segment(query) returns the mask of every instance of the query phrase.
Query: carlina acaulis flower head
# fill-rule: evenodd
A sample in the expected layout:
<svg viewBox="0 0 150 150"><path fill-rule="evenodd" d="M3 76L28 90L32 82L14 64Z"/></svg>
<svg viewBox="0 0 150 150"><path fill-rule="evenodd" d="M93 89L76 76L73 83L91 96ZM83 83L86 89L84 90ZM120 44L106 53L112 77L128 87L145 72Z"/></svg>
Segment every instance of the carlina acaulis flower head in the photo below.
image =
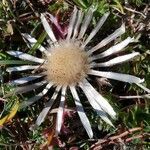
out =
<svg viewBox="0 0 150 150"><path fill-rule="evenodd" d="M103 71L103 68L113 66L127 61L140 54L137 52L132 53L114 57L109 60L110 56L118 53L125 50L125 47L130 43L134 41L134 38L128 37L124 40L109 48L101 52L100 49L104 47L109 43L114 40L118 37L125 33L125 25L123 24L111 34L93 47L89 46L91 41L102 26L105 22L109 15L109 13L105 13L99 21L95 27L88 36L85 36L88 27L92 19L93 13L94 11L92 7L85 14L82 10L78 10L75 6L72 14L65 39L56 39L51 27L45 17L46 14L41 14L41 20L45 30L49 37L50 43L52 43L48 49L41 45L37 48L44 54L44 58L39 58L20 51L8 51L7 53L15 57L33 62L34 62L38 65L26 65L6 68L8 72L16 71L20 72L26 70L35 70L41 67L44 68L42 73L35 73L12 81L9 83L15 85L19 85L20 86L16 89L16 93L25 93L36 89L45 86L45 87L41 92L25 101L22 102L21 107L25 107L30 105L41 99L47 92L53 88L55 88L55 92L49 99L42 111L39 115L36 121L36 125L40 125L44 120L53 105L53 104L56 99L60 101L60 102L57 114L56 130L59 134L63 120L63 116L65 101L65 96L68 88L70 90L75 102L77 112L84 127L89 137L92 138L93 134L91 126L89 121L85 113L77 91L77 88L85 94L89 103L100 117L107 123L112 126L114 126L108 116L114 119L117 116L114 110L104 97L98 92L94 88L89 81L91 76L96 77L103 77L109 79L136 84L143 88L144 87L140 84L144 80L132 75L125 74L108 71ZM37 40L26 33L22 33L23 37L29 42L28 45L32 48L37 41ZM59 93L61 93L60 99L61 100L57 99ZM107 58L108 61L101 62ZM38 81L34 83L29 81ZM100 62L96 60L101 60Z"/></svg>
<svg viewBox="0 0 150 150"><path fill-rule="evenodd" d="M45 63L45 67L47 71L47 78L50 82L51 81L57 85L64 86L75 85L84 79L87 75L89 71L90 67L90 61L87 54L80 46L77 42L75 43L71 41L60 41L58 46L53 47L51 50L51 55L48 55L47 58L47 63Z"/></svg>

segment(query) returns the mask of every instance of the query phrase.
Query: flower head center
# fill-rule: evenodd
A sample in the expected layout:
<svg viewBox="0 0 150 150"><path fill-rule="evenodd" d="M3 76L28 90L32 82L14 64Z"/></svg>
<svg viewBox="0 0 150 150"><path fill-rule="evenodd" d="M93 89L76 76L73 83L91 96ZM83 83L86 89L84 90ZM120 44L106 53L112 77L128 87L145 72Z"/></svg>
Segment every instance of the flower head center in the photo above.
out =
<svg viewBox="0 0 150 150"><path fill-rule="evenodd" d="M54 46L51 50L51 55L49 56L47 56L47 63L45 66L45 67L47 71L47 79L53 82L58 85L69 85L78 83L86 77L89 70L89 65L88 56L86 52L81 48L77 42L74 43L66 41L61 41L59 44L59 45Z"/></svg>

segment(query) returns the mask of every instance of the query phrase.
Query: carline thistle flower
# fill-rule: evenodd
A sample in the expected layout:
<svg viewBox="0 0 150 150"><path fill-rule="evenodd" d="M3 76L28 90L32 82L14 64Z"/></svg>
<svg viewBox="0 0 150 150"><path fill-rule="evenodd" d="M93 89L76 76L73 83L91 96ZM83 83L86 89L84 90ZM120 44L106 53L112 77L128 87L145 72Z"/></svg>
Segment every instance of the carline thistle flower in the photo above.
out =
<svg viewBox="0 0 150 150"><path fill-rule="evenodd" d="M104 67L108 67L116 65L122 63L131 59L140 54L137 52L135 52L116 57L104 62L99 62L97 61L115 54L123 51L126 46L130 43L134 41L134 38L129 37L117 44L109 48L102 52L98 53L98 50L125 33L125 25L123 24L116 30L110 35L104 39L94 47L90 48L89 44L91 40L96 34L102 26L106 20L110 13L105 13L99 21L96 26L86 38L85 34L88 27L91 21L93 14L93 10L91 7L86 14L79 10L75 7L71 16L70 22L68 27L68 31L65 39L61 39L57 40L48 22L45 17L45 14L41 14L41 20L45 30L50 38L51 44L50 48L46 49L41 44L38 48L43 54L44 58L39 58L20 51L8 51L7 53L15 57L33 62L34 62L38 65L27 65L12 67L8 67L7 70L8 72L29 70L35 70L41 67L45 70L43 73L38 74L34 74L11 81L10 84L19 86L16 91L16 93L23 93L31 91L45 85L45 88L41 92L25 101L21 103L21 108L28 106L34 103L43 97L51 88L55 88L55 91L47 103L46 101L45 107L39 115L36 121L36 125L40 125L44 120L46 116L50 110L59 93L61 93L59 106L57 114L56 128L56 132L59 133L61 129L61 127L63 120L63 116L65 101L65 96L68 88L70 90L75 102L77 112L84 127L89 137L92 138L93 134L90 123L86 115L78 94L76 89L78 88L83 91L88 101L93 108L102 119L107 123L112 126L113 125L108 116L109 116L115 120L116 114L112 107L102 95L96 91L89 81L90 77L103 77L109 79L121 81L123 82L134 83L142 87L140 83L144 80L137 77L131 75L107 71L100 71ZM24 32L23 37L30 43L30 47L33 47L37 40ZM36 80L39 82L33 83L29 82L37 79L44 79L42 80Z"/></svg>

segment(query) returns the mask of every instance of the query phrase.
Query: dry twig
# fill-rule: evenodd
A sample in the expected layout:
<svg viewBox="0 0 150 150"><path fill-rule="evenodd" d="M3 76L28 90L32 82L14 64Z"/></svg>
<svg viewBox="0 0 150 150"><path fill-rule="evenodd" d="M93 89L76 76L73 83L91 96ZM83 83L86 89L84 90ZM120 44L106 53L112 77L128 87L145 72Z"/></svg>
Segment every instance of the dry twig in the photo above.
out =
<svg viewBox="0 0 150 150"><path fill-rule="evenodd" d="M122 133L118 135L113 136L106 139L101 139L97 141L99 142L97 142L91 146L91 149L96 150L97 150L98 147L100 149L107 144L108 145L113 144L120 143L120 139L123 143L123 141L125 142L129 142L133 140L134 139L138 138L142 138L144 136L142 135L138 135L130 138L126 138L126 136L136 131L139 131L143 129L140 127L136 127L138 128L129 129L129 130Z"/></svg>

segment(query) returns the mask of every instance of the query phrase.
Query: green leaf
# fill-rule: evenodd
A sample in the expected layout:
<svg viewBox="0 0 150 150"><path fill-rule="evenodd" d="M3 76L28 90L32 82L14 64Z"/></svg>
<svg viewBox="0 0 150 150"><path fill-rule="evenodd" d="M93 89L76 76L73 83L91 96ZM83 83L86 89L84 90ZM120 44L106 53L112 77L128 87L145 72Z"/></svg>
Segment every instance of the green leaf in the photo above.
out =
<svg viewBox="0 0 150 150"><path fill-rule="evenodd" d="M0 60L0 65L7 65L20 64L29 64L27 63L31 64L32 62L29 62L21 60ZM33 63L33 64L34 64L35 63Z"/></svg>
<svg viewBox="0 0 150 150"><path fill-rule="evenodd" d="M38 50L39 45L43 42L47 35L48 34L44 31L40 36L34 46L30 49L29 54L33 54L36 50L37 48Z"/></svg>

